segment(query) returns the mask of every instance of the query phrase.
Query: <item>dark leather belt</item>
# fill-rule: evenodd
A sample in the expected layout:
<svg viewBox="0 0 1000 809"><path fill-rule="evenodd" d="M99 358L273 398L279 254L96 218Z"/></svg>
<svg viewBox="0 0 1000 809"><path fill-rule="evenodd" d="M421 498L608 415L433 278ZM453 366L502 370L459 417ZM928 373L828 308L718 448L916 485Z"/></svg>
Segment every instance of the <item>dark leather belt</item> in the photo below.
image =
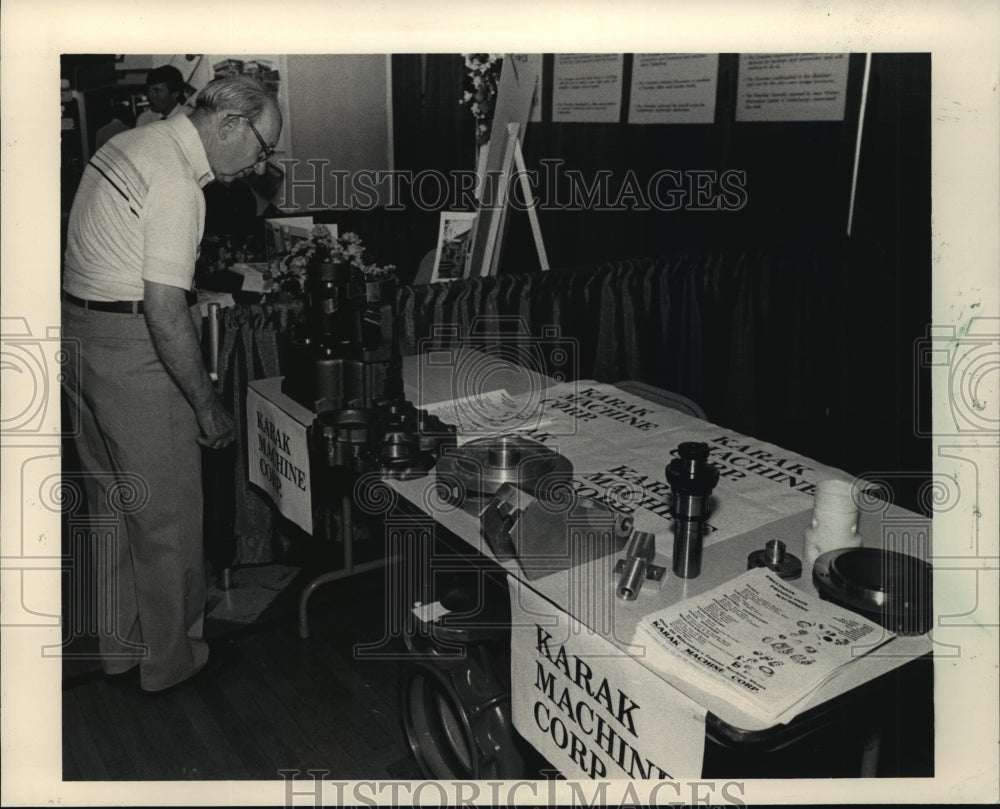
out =
<svg viewBox="0 0 1000 809"><path fill-rule="evenodd" d="M142 314L144 310L143 301L98 301L82 299L63 291L62 296L64 300L86 309L103 312L134 314ZM198 302L198 296L195 290L186 291L186 302L188 306L192 306Z"/></svg>

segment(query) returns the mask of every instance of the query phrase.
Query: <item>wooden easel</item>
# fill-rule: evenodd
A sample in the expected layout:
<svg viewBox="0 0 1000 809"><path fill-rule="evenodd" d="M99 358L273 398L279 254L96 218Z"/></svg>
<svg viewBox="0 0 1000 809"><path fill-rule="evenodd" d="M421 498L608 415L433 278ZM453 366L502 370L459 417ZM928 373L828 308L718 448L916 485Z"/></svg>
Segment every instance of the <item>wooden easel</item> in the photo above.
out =
<svg viewBox="0 0 1000 809"><path fill-rule="evenodd" d="M503 240L506 231L508 208L508 197L512 172L516 168L526 208L541 269L545 271L550 269L538 219L534 196L528 178L519 136L519 123L509 123L506 127L506 142L504 152L503 168L499 178L497 192L497 203L498 209L488 222L483 257L489 261L482 265L483 270L482 275L496 275L498 269ZM470 260L474 259L474 250L470 255Z"/></svg>
<svg viewBox="0 0 1000 809"><path fill-rule="evenodd" d="M506 230L510 184L513 173L516 167L541 269L548 270L549 266L537 214L534 196L529 182L521 145L522 136L540 80L541 70L541 55L507 54L505 58L495 109L491 138L486 159L480 162L477 194L480 204L473 229L472 246L467 261L465 277L496 275ZM487 176L497 177L496 189L488 189ZM490 191L496 191L493 199L483 198Z"/></svg>

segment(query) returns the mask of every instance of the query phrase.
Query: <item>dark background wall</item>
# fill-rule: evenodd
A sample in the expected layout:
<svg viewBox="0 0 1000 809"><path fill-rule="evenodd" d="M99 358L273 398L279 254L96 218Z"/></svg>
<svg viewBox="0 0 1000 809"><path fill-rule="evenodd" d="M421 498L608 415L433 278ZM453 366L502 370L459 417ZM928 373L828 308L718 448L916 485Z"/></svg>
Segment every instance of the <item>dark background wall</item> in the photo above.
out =
<svg viewBox="0 0 1000 809"><path fill-rule="evenodd" d="M525 146L528 165L543 166L542 160L557 158L589 179L600 169L611 170L611 185L619 187L630 170L644 188L655 172L666 169L681 172L687 181L695 183L698 172L708 172L703 181L710 191L719 189L710 179L730 171L743 172L745 193L738 210L704 210L690 189L680 210L538 211L552 266L572 266L583 262L622 257L621 249L637 248L640 254L687 249L838 243L846 223L864 55L851 55L844 121L749 123L735 121L738 54L720 54L715 124L627 125L628 94L633 56L625 54L622 117L618 124L551 123L552 57L544 59L543 78L545 82L543 122L529 125ZM567 198L568 182L559 184L560 199ZM519 260L516 253L508 255L511 261Z"/></svg>

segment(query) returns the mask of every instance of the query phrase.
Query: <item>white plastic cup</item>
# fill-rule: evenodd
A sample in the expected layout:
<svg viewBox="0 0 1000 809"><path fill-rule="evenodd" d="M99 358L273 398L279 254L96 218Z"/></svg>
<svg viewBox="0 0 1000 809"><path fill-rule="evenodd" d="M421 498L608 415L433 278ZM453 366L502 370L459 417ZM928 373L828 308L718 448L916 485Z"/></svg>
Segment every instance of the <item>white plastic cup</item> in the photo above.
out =
<svg viewBox="0 0 1000 809"><path fill-rule="evenodd" d="M855 489L852 483L839 480L824 480L817 483L811 523L805 532L804 553L805 570L811 574L816 559L828 551L845 548L860 547L863 539L857 530L859 509L854 496Z"/></svg>

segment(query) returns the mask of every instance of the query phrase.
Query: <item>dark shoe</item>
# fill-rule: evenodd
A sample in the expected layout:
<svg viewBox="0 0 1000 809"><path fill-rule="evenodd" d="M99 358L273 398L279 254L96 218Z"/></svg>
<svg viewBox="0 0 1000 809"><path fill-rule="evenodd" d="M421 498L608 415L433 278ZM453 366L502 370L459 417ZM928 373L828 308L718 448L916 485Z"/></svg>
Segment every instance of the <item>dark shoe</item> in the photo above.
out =
<svg viewBox="0 0 1000 809"><path fill-rule="evenodd" d="M172 693L183 687L190 686L197 686L207 684L224 671L232 667L241 657L239 649L232 641L209 641L209 657L207 663L193 675L182 681L166 688L156 691L144 691L151 696L159 696Z"/></svg>
<svg viewBox="0 0 1000 809"><path fill-rule="evenodd" d="M209 641L209 657L206 665L191 677L188 682L202 683L212 680L222 672L232 667L241 657L240 649L234 642L226 640Z"/></svg>

